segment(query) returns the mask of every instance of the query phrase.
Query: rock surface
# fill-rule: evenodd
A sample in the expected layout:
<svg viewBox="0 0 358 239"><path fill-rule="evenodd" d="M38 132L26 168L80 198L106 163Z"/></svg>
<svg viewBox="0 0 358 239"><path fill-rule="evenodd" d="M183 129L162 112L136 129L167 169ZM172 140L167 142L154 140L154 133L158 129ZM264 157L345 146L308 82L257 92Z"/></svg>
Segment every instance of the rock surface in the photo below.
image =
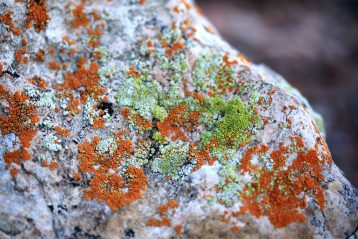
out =
<svg viewBox="0 0 358 239"><path fill-rule="evenodd" d="M189 0L54 1L35 0L21 1L2 0L0 4L0 153L0 238L292 238L347 238L357 236L358 216L358 194L334 164L324 139L323 121L302 96L281 77L264 65L256 65L223 41L193 3Z"/></svg>

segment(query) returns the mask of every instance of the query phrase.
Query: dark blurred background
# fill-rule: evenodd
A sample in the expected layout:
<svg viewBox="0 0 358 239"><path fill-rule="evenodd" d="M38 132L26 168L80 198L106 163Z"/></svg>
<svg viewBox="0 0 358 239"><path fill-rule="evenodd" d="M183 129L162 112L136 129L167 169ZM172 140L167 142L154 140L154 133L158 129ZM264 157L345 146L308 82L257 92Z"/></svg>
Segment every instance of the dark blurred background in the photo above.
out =
<svg viewBox="0 0 358 239"><path fill-rule="evenodd" d="M312 105L325 119L328 143L334 160L353 184L358 188L358 0L226 0L197 0L198 5L226 40L257 63L264 63L282 75L293 85L299 89Z"/></svg>

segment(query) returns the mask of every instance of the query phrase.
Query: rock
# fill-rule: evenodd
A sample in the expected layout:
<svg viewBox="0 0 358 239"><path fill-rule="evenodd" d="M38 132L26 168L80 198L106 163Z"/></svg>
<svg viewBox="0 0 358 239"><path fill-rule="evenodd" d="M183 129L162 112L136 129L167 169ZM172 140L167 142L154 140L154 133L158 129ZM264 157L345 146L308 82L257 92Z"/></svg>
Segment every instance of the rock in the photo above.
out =
<svg viewBox="0 0 358 239"><path fill-rule="evenodd" d="M221 39L209 22L202 16L194 3L188 0L158 0L80 1L76 2L33 0L27 2L3 0L0 6L0 62L1 66L0 87L0 203L0 238L296 238L342 238L357 235L358 217L358 194L332 161L329 150L325 142L323 121L298 91L266 66L256 65Z"/></svg>

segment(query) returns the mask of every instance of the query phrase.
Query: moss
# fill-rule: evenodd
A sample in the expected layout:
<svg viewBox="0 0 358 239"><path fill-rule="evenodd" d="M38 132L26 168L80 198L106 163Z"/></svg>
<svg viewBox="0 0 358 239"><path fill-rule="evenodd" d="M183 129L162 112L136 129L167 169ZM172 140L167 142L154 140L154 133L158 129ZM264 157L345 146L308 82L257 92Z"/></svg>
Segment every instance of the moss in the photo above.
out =
<svg viewBox="0 0 358 239"><path fill-rule="evenodd" d="M222 104L224 103L216 97L211 102L213 109L211 107L212 113L218 113L223 114L223 117L215 123L215 128L212 132L208 131L201 134L202 141L204 146L209 144L209 147L213 147L213 151L223 151L229 149L234 149L238 147L242 143L248 143L250 140L250 129L253 129L254 124L258 122L258 118L251 108L251 107L245 105L239 98L235 98L227 103Z"/></svg>

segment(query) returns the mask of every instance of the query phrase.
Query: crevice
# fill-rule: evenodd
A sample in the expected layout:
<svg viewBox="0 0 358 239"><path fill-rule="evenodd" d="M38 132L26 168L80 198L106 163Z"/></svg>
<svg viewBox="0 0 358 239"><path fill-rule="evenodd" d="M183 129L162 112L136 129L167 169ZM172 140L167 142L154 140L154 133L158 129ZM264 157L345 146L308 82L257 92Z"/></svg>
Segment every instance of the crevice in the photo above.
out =
<svg viewBox="0 0 358 239"><path fill-rule="evenodd" d="M357 226L353 232L346 237L346 239L354 239L351 237L355 236L353 237L356 238L356 233L358 233L358 224Z"/></svg>

